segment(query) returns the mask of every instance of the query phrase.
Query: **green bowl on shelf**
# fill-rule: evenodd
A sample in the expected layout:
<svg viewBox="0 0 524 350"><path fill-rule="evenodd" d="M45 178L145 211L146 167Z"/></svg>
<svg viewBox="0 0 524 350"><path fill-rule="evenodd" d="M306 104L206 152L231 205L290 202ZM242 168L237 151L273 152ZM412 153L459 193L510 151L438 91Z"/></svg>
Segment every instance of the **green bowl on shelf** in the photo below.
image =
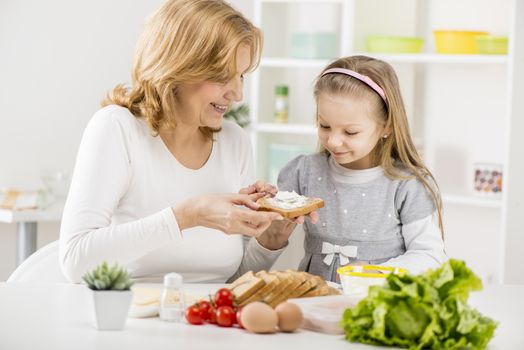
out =
<svg viewBox="0 0 524 350"><path fill-rule="evenodd" d="M304 32L291 32L290 49L290 57L304 59L331 59L337 56L338 47L337 43L338 39L336 33L328 32L314 32L310 33Z"/></svg>
<svg viewBox="0 0 524 350"><path fill-rule="evenodd" d="M368 36L366 40L366 47L368 52L381 53L421 53L424 41L422 38L414 37L392 36L381 36L375 35L373 36Z"/></svg>
<svg viewBox="0 0 524 350"><path fill-rule="evenodd" d="M497 54L504 55L508 53L508 37L500 37L488 35L484 35L482 36L478 36L475 38L479 54Z"/></svg>

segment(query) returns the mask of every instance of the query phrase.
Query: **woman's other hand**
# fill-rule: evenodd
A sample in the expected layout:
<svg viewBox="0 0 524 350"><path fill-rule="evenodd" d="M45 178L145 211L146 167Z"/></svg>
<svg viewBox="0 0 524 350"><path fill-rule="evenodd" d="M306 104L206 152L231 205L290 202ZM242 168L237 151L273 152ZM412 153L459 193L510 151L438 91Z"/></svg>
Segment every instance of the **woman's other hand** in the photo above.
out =
<svg viewBox="0 0 524 350"><path fill-rule="evenodd" d="M276 195L278 191L277 187L271 184L265 182L261 180L258 180L258 181L251 185L245 188L243 188L238 192L241 194L248 194L260 193L266 195L268 195L272 197Z"/></svg>
<svg viewBox="0 0 524 350"><path fill-rule="evenodd" d="M305 216L300 216L293 219L291 220L295 223L298 224L302 224L304 223L306 218L309 218L312 223L315 224L318 222L319 217L317 211L314 211Z"/></svg>
<svg viewBox="0 0 524 350"><path fill-rule="evenodd" d="M257 237L258 242L263 246L268 249L273 250L280 249L285 246L290 236L294 230L297 224L304 224L306 217L309 217L310 221L314 224L318 222L318 214L316 210L305 216L301 216L294 218L290 220L289 219L277 221L272 222L272 223L264 233Z"/></svg>
<svg viewBox="0 0 524 350"><path fill-rule="evenodd" d="M283 220L283 218L279 213L270 212L256 211L259 207L256 200L266 195L266 192L258 192L251 194L215 194L205 195L188 200L173 208L180 230L196 226L203 226L219 230L227 234L242 234L250 236L258 236L268 229L271 224L274 220Z"/></svg>

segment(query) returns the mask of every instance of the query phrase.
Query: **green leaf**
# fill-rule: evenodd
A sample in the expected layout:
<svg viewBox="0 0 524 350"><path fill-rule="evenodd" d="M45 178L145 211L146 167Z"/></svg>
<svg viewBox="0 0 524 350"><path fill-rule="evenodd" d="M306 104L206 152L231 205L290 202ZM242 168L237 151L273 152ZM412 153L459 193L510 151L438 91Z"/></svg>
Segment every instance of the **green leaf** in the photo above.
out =
<svg viewBox="0 0 524 350"><path fill-rule="evenodd" d="M428 324L430 323L431 319L422 304L416 302L416 299L400 300L397 304L390 308L386 316L386 323L389 334L403 338L413 340L420 338Z"/></svg>
<svg viewBox="0 0 524 350"><path fill-rule="evenodd" d="M89 288L96 290L129 290L133 284L127 271L116 263L110 268L105 261L91 271L84 274L82 278Z"/></svg>
<svg viewBox="0 0 524 350"><path fill-rule="evenodd" d="M480 279L461 261L451 259L435 270L429 270L417 276L407 275L389 275L384 286L370 286L368 296L359 302L354 308L345 310L341 324L345 331L347 340L371 344L398 346L413 349L467 349L476 350L484 349L492 338L498 323L481 314L467 305L467 299L471 291L479 290L483 287Z"/></svg>
<svg viewBox="0 0 524 350"><path fill-rule="evenodd" d="M229 110L224 114L224 118L236 122L239 126L244 127L245 127L250 124L249 112L249 108L248 106L244 104L237 105L239 106L234 107Z"/></svg>

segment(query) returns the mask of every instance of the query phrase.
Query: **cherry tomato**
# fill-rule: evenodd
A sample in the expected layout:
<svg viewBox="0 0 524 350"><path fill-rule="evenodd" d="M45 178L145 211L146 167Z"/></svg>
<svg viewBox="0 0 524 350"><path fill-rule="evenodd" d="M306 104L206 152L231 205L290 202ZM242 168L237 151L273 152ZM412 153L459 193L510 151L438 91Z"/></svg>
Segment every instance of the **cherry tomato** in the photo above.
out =
<svg viewBox="0 0 524 350"><path fill-rule="evenodd" d="M233 305L233 296L232 291L226 288L220 288L216 293L214 299L215 305L216 303L217 308L223 306L228 306L232 307Z"/></svg>
<svg viewBox="0 0 524 350"><path fill-rule="evenodd" d="M243 324L241 322L241 310L240 306L237 310L236 315L236 322L239 326L240 328L244 328Z"/></svg>
<svg viewBox="0 0 524 350"><path fill-rule="evenodd" d="M202 317L201 317L200 313L200 309L197 304L194 304L186 309L185 313L185 317L188 322L189 323L195 325L199 325L203 323Z"/></svg>
<svg viewBox="0 0 524 350"><path fill-rule="evenodd" d="M230 327L234 325L234 322L236 317L235 312L231 306L221 306L217 308L216 316L218 325L224 327Z"/></svg>
<svg viewBox="0 0 524 350"><path fill-rule="evenodd" d="M200 311L200 315L203 321L209 321L210 317L210 313L209 311L211 307L211 303L205 300L201 300L203 301L198 302L198 304Z"/></svg>
<svg viewBox="0 0 524 350"><path fill-rule="evenodd" d="M208 311L209 315L209 317L208 322L213 324L217 324L217 320L216 309L214 306L211 306Z"/></svg>
<svg viewBox="0 0 524 350"><path fill-rule="evenodd" d="M237 316L236 318L237 313L237 309L235 308L233 308L233 325L238 323Z"/></svg>

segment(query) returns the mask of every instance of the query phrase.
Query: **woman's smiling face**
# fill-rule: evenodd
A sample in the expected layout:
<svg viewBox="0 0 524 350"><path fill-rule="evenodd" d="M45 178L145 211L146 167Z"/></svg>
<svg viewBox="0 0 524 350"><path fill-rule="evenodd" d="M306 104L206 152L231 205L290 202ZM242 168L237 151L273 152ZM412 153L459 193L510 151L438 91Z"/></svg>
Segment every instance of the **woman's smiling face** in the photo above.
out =
<svg viewBox="0 0 524 350"><path fill-rule="evenodd" d="M334 95L322 93L318 97L317 101L318 107L318 136L321 144L331 155L338 164L351 169L365 169L377 166L373 162L372 152L380 139L384 133L384 126L376 121L371 114L371 106L369 102L363 98L358 99L348 95Z"/></svg>
<svg viewBox="0 0 524 350"><path fill-rule="evenodd" d="M199 127L208 127L216 129L221 127L224 113L229 109L234 102L242 101L243 95L243 85L244 75L250 64L250 48L246 45L242 45L238 47L236 59L237 65L237 73L228 83L200 82L202 83L184 84L180 85L177 89L177 98L178 102L177 115L177 122L190 125L195 125Z"/></svg>

